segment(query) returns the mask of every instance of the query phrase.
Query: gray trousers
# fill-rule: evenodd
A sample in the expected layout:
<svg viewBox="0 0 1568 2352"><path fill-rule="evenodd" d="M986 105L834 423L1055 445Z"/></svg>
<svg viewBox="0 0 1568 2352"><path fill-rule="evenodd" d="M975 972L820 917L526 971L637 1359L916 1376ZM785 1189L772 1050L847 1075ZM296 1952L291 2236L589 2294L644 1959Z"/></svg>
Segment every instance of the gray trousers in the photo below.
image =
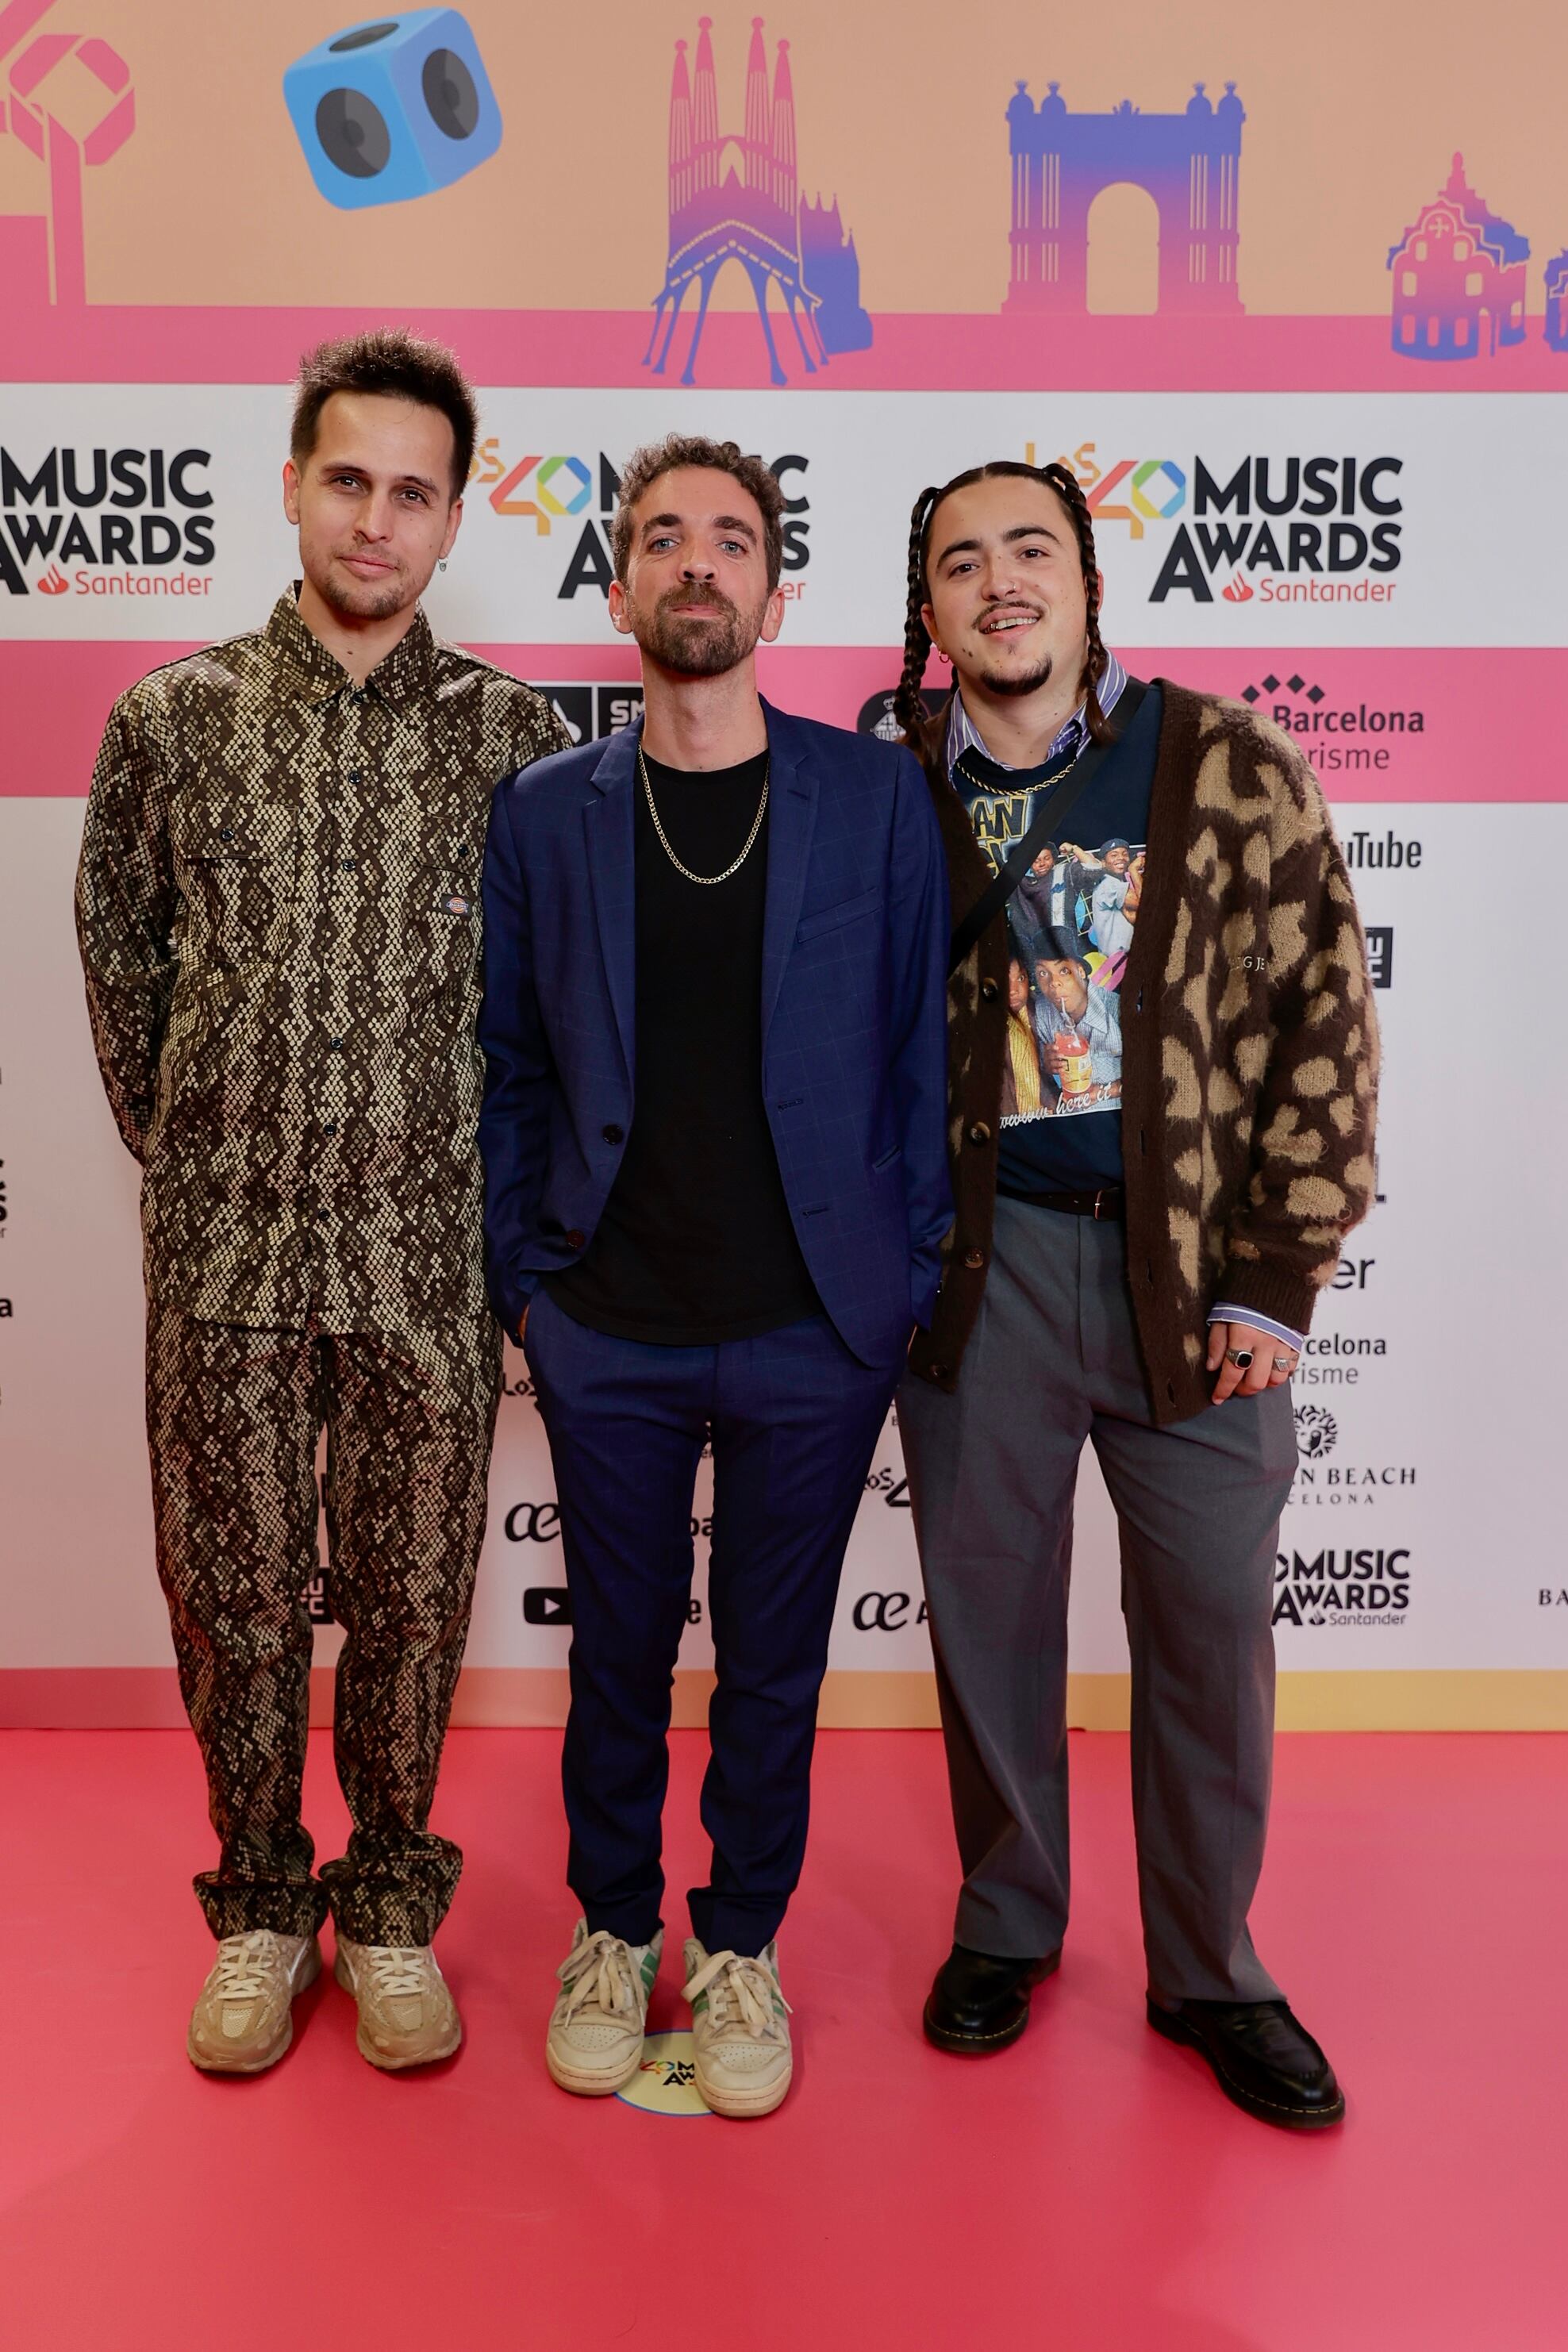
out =
<svg viewBox="0 0 1568 2352"><path fill-rule="evenodd" d="M998 1199L992 1266L955 1394L906 1378L897 1402L933 1642L963 1885L957 1908L957 1941L996 1957L1045 1957L1063 1943L1069 1892L1066 1712L1068 1601L1076 1476L1085 1438L1093 1443L1120 1526L1122 1605L1131 1649L1132 1796L1149 1989L1157 1999L1267 2000L1279 1992L1255 1953L1246 1921L1264 1855L1270 1785L1275 1667L1270 1613L1279 1521L1297 1461L1289 1388L1229 1401L1163 1431L1152 1425L1126 1280L1123 1227Z"/></svg>

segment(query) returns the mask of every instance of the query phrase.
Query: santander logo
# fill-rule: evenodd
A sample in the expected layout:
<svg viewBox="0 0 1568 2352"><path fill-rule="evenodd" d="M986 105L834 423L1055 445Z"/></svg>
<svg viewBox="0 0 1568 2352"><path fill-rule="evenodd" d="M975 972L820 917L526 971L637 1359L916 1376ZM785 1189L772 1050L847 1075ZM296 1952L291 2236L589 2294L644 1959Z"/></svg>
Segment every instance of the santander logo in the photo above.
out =
<svg viewBox="0 0 1568 2352"><path fill-rule="evenodd" d="M1237 604L1251 601L1256 592L1240 573L1236 572L1229 583L1220 593L1225 600Z"/></svg>
<svg viewBox="0 0 1568 2352"><path fill-rule="evenodd" d="M69 586L69 579L58 564L51 564L49 571L34 583L37 593L47 595L59 595L68 593Z"/></svg>

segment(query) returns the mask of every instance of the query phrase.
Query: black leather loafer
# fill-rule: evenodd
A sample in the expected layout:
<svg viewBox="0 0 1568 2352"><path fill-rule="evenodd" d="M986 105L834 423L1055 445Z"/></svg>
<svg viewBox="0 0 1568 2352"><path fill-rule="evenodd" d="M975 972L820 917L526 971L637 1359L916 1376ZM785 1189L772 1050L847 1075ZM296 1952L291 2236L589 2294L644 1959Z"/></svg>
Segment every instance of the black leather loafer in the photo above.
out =
<svg viewBox="0 0 1568 2352"><path fill-rule="evenodd" d="M1295 2018L1285 2000L1245 2003L1190 2000L1167 2009L1150 2000L1147 2009L1149 2024L1167 2040L1194 2048L1206 2060L1226 2096L1249 2115L1287 2129L1311 2130L1331 2126L1342 2119L1346 2102L1324 2052Z"/></svg>
<svg viewBox="0 0 1568 2352"><path fill-rule="evenodd" d="M1039 1959L997 1958L973 1951L955 1943L949 1958L938 1972L922 2014L925 2037L939 2049L960 2054L986 2055L1006 2047L1018 2039L1027 2024L1032 1987L1056 1972L1060 1961L1060 1950Z"/></svg>

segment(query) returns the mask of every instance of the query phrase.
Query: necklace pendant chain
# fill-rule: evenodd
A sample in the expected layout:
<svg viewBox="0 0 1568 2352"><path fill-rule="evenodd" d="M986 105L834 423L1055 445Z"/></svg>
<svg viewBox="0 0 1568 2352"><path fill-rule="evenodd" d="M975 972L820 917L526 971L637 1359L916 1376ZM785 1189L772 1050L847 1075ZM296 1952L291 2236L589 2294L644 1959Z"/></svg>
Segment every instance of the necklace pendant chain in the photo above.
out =
<svg viewBox="0 0 1568 2352"><path fill-rule="evenodd" d="M676 854L666 834L658 811L640 743L637 753L638 772L656 835L667 856L683 878L693 884L710 887L731 877L745 861L758 836L768 803L772 755L765 763L762 791L756 813L743 845L732 863L721 873L708 876L698 875L686 866Z"/></svg>
<svg viewBox="0 0 1568 2352"><path fill-rule="evenodd" d="M1085 732L1071 755L1054 775L1041 778L1029 791L1029 802L1032 808L1036 795L1053 793L1074 770L1091 739ZM978 776L965 763L970 747L966 746L953 763L955 772L963 774L966 782L978 791L997 795L999 788L989 780Z"/></svg>

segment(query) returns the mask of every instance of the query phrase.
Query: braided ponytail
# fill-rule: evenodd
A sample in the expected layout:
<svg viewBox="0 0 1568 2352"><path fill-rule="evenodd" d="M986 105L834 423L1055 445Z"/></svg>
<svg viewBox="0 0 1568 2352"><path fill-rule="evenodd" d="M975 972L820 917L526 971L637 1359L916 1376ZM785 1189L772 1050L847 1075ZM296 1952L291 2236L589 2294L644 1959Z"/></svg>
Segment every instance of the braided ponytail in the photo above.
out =
<svg viewBox="0 0 1568 2352"><path fill-rule="evenodd" d="M931 528L935 512L947 497L983 479L1004 476L1037 481L1054 491L1070 517L1077 539L1086 602L1086 656L1079 684L1086 724L1093 740L1108 743L1115 733L1101 709L1097 689L1110 659L1100 631L1100 589L1091 516L1083 490L1069 469L1057 460L1040 467L1017 461L994 461L963 471L943 486L923 489L912 510L909 545L903 668L892 707L907 740L912 740L927 717L921 689L931 641L922 615L929 597L927 565Z"/></svg>
<svg viewBox="0 0 1568 2352"><path fill-rule="evenodd" d="M943 492L929 487L921 492L912 509L908 554L908 579L903 666L892 709L907 741L913 741L926 717L921 688L931 641L923 618L926 545L931 516Z"/></svg>

